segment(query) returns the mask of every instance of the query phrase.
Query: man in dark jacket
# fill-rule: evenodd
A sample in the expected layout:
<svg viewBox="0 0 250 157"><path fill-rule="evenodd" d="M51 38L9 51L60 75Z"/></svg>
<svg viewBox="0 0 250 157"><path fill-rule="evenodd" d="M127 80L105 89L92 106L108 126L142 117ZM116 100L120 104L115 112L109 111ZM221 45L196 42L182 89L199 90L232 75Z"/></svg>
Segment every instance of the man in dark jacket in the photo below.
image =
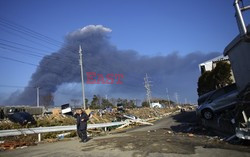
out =
<svg viewBox="0 0 250 157"><path fill-rule="evenodd" d="M81 139L82 142L87 142L87 122L89 119L89 117L84 110L80 110L79 115L78 117L77 115L77 129L79 129L79 134L81 135L79 135Z"/></svg>

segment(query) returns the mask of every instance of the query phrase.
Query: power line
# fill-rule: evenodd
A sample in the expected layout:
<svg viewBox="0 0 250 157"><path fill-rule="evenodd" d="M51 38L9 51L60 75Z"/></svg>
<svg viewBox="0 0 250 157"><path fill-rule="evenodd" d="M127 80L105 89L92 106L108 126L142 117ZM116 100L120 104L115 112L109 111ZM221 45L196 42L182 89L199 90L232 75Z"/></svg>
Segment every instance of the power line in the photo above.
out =
<svg viewBox="0 0 250 157"><path fill-rule="evenodd" d="M20 25L16 24L12 22L10 22L1 18L0 19L0 25L1 25L17 32L25 34L33 38L41 41L52 45L57 47L58 46L62 46L59 44L55 44L55 41L51 41L51 39L39 33L37 33Z"/></svg>
<svg viewBox="0 0 250 157"><path fill-rule="evenodd" d="M38 55L42 53L38 53L38 54L30 50L25 49L10 45L3 43L0 42L0 48L7 50L9 50L11 52L15 53L24 54L37 57L42 58L44 58L44 56L40 55ZM47 59L49 59L65 63L76 63L72 61L67 61L59 60L62 58L58 58L50 55L51 56L47 56ZM72 59L74 58L72 57L71 57ZM32 53L27 53L30 52Z"/></svg>
<svg viewBox="0 0 250 157"><path fill-rule="evenodd" d="M49 68L51 67L48 67L44 66L31 63L24 61L11 58L2 56L0 56L0 58L7 60L10 60L15 62L19 62L20 63L29 65L34 66L39 68L48 70L49 72L54 73L60 76L61 76L61 74L57 72L53 71L52 72Z"/></svg>
<svg viewBox="0 0 250 157"><path fill-rule="evenodd" d="M4 23L8 23L8 25L4 27L5 28L3 29L9 33L14 34L12 33L14 32L7 31L6 28L6 27L13 31L18 31L18 32L30 37L33 38L35 37L36 39L53 45L60 43L61 44L56 46L61 46L65 44L64 42L58 41L50 37L44 35L28 28L15 23L8 20L4 19L0 17L0 26L1 24L1 19ZM32 41L26 38L24 39L27 40L48 48L51 49L51 48L46 46L33 41L32 39ZM64 47L63 47L64 48L60 48L63 50L72 52L74 52L69 49ZM20 37L20 36L19 34L13 33L15 34ZM18 28L13 30L13 27ZM8 26L11 25L12 27ZM23 38L25 37L23 37L21 36ZM23 31L20 31L21 30ZM40 40L41 39L43 40ZM50 41L47 41L48 40Z"/></svg>
<svg viewBox="0 0 250 157"><path fill-rule="evenodd" d="M35 37L40 38L42 37L44 40L44 38L49 39L53 41L59 42L60 41L57 41L49 37L43 35L32 30L28 28L14 23L2 18L0 18L0 23L1 21L5 24L10 27L11 26L10 30L12 27L17 28L19 29L17 30L21 33L26 33L24 34L30 36L29 32L30 33L32 34L32 37L34 37L34 35L38 35ZM133 75L133 76L131 75L132 77L130 77L136 79L141 80L141 78L137 78L137 77ZM67 50L67 48L62 48L62 50ZM105 63L112 66L114 66L108 63ZM18 44L23 46L25 45L22 44ZM128 73L126 74L129 75L131 74ZM15 28L14 31L17 31ZM23 30L24 31L19 31L19 30ZM60 42L61 43L63 44L64 43ZM17 44L19 43L14 43ZM30 47L29 45L28 47ZM71 50L70 52L72 52ZM62 57L64 57L63 55Z"/></svg>
<svg viewBox="0 0 250 157"><path fill-rule="evenodd" d="M54 49L45 45L35 41L22 36L23 35L21 35L17 33L6 30L5 26L4 28L3 26L1 29L2 30L9 33L19 37L25 40L38 45L41 46L46 47L48 49L52 50Z"/></svg>
<svg viewBox="0 0 250 157"><path fill-rule="evenodd" d="M31 63L19 60L7 57L1 56L0 57L0 58L13 61L25 64L38 67L38 65Z"/></svg>
<svg viewBox="0 0 250 157"><path fill-rule="evenodd" d="M0 22L2 21L3 24L7 25L9 29L16 31L18 31L20 33L25 33L23 34L27 35L31 37L34 37L34 35L36 39L40 39L40 38L44 39L42 40L43 42L44 40L45 39L49 39L50 41L54 41L58 43L64 44L64 43L51 38L47 36L43 35L40 33L34 31L28 28L15 23L5 19L1 18L0 17ZM62 48L60 49L68 51L70 49L66 48ZM135 76L131 77L135 79L137 77ZM25 46L27 47L26 45L20 44L19 45ZM105 63L112 66L114 66L108 63ZM70 52L72 52L71 49ZM70 55L69 58L71 58ZM141 78L138 79L141 80ZM14 27L15 29L12 28ZM14 43L17 44L19 43ZM47 45L46 47L48 48ZM126 74L129 75L131 74ZM42 44L41 46L43 46ZM27 46L29 47L31 46ZM64 57L63 55L62 57ZM20 31L21 30L23 31Z"/></svg>
<svg viewBox="0 0 250 157"><path fill-rule="evenodd" d="M17 62L24 64L25 64L38 67L41 68L48 69L48 67L43 67L45 66L41 67L42 66L38 65L31 63L19 60L7 57L1 56L0 57L1 58L7 60L9 60ZM136 86L132 84L123 83L122 85L129 86L131 88L137 88L141 86ZM52 72L58 74L59 75L61 74L54 72Z"/></svg>
<svg viewBox="0 0 250 157"><path fill-rule="evenodd" d="M17 45L28 48L40 51L45 51L45 50L33 47L26 45L18 43L11 41L9 41L4 39L0 39L0 41L1 41L14 44ZM38 54L44 55L44 53L40 53ZM52 53L45 53L49 55L50 54Z"/></svg>
<svg viewBox="0 0 250 157"><path fill-rule="evenodd" d="M4 87L9 88L36 88L34 87L29 86L25 86L11 85L6 85L0 84L0 87L2 87L6 88Z"/></svg>
<svg viewBox="0 0 250 157"><path fill-rule="evenodd" d="M17 27L22 28L30 32L45 38L52 41L56 42L60 44L63 44L63 42L58 41L50 37L44 35L40 33L30 29L26 27L20 25L16 23L12 22L11 21L0 17L0 20L2 20L12 24L12 25L19 26Z"/></svg>
<svg viewBox="0 0 250 157"><path fill-rule="evenodd" d="M51 44L56 45L51 42L57 42L63 44L65 43L59 42L49 37L45 36L30 29L20 25L14 23L9 21L2 18L0 18L1 21L0 25L5 26L5 30L6 30L6 26L9 30L16 32L18 33L15 33L14 34L18 35L20 37L24 38L24 37L18 34L16 34L19 33L20 33L32 38L45 42ZM5 59L22 63L39 67L39 65L37 65L23 61L11 58L5 57L0 57L4 59ZM27 48L38 49L33 47L9 41L3 39L1 40L7 42ZM10 50L11 50L10 47L11 46L12 49L17 49L26 51L28 50L23 49L14 46L8 45L9 46L7 49ZM25 53L23 54L33 55L31 56L43 57L36 54L31 53ZM124 83L123 85L129 86L135 88L135 86L131 84L128 84ZM25 38L27 41L34 42L33 40L28 40L30 39ZM60 50L68 50L68 48L63 48ZM11 33L13 34L13 32L11 32L7 30L7 32ZM137 78L133 75L132 79L133 77L134 79ZM36 42L35 42L36 43L42 46L44 46ZM50 40L49 42L45 40ZM23 53L19 51L18 53ZM130 75L129 73L125 75ZM4 48L5 50L6 48L5 46ZM112 66L114 65L108 64ZM49 47L46 46L48 49ZM28 51L31 52L29 49ZM17 52L16 50L15 53ZM66 56L69 57L71 56ZM6 44L4 45L6 46ZM41 50L40 48L39 50ZM70 52L72 52L71 50ZM64 57L63 55L62 57ZM56 60L58 60L57 58Z"/></svg>
<svg viewBox="0 0 250 157"><path fill-rule="evenodd" d="M30 29L20 25L16 24L12 22L12 23L9 20L8 23L11 23L11 27L8 25L4 27L3 28L2 30L11 34L15 34L14 35L33 43L47 48L52 50L54 49L43 44L37 42L33 40L31 40L19 34L18 34L19 33L24 34L24 35L32 38L36 37L34 38L43 42L47 41L43 38L48 38L53 41L55 41L61 43L60 46L64 44L63 42L57 41L49 37L45 36ZM72 52L74 52L69 49L64 47L60 49L63 50ZM32 35L28 33L27 34L27 30L32 33ZM49 44L47 43L52 44L54 45L54 44L50 42L52 41L48 42L45 43ZM13 29L12 27L14 27L19 28L17 29ZM43 40L40 40L40 39L42 35ZM1 17L0 19L0 27L1 25ZM8 30L6 30L6 28L12 30L10 31ZM22 30L24 31L19 31ZM10 32L13 31L14 31L14 32ZM16 32L17 32L19 32L17 33Z"/></svg>

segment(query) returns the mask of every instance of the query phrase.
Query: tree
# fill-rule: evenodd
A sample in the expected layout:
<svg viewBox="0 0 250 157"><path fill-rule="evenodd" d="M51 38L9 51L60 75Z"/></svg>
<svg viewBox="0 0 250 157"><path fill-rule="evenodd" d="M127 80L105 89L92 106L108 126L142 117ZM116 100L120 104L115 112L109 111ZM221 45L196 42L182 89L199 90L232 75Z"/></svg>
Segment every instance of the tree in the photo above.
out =
<svg viewBox="0 0 250 157"><path fill-rule="evenodd" d="M103 99L102 102L102 107L103 109L109 107L113 107L112 103L110 103L108 99Z"/></svg>
<svg viewBox="0 0 250 157"><path fill-rule="evenodd" d="M123 100L120 98L117 99L117 104L119 104L123 103Z"/></svg>
<svg viewBox="0 0 250 157"><path fill-rule="evenodd" d="M230 64L224 61L219 61L216 65L216 67L211 71L207 71L202 74L199 78L198 82L198 86L197 91L199 96L200 96L210 91L226 86L232 84L233 80L231 78L232 74L231 73L231 68Z"/></svg>
<svg viewBox="0 0 250 157"><path fill-rule="evenodd" d="M199 96L208 92L216 89L214 77L213 75L214 75L212 71L207 71L203 73L199 78L198 83L198 87L197 91Z"/></svg>
<svg viewBox="0 0 250 157"><path fill-rule="evenodd" d="M215 69L213 70L214 74L215 84L216 82L216 88L220 88L226 86L230 84L232 84L233 80L231 78L232 74L231 73L231 66L230 64L226 62L221 61L217 63Z"/></svg>
<svg viewBox="0 0 250 157"><path fill-rule="evenodd" d="M88 99L86 97L85 100L86 108L89 108L87 107L88 105Z"/></svg>
<svg viewBox="0 0 250 157"><path fill-rule="evenodd" d="M129 100L129 102L126 98L123 103L125 108L135 108L136 107L133 100Z"/></svg>
<svg viewBox="0 0 250 157"><path fill-rule="evenodd" d="M92 109L100 109L99 100L99 98L95 95L94 94L90 107Z"/></svg>
<svg viewBox="0 0 250 157"><path fill-rule="evenodd" d="M147 101L143 101L142 103L142 107L149 107L150 106L148 102Z"/></svg>
<svg viewBox="0 0 250 157"><path fill-rule="evenodd" d="M111 102L113 106L116 106L117 104L117 100L115 98L111 98L110 100L109 98L110 104Z"/></svg>

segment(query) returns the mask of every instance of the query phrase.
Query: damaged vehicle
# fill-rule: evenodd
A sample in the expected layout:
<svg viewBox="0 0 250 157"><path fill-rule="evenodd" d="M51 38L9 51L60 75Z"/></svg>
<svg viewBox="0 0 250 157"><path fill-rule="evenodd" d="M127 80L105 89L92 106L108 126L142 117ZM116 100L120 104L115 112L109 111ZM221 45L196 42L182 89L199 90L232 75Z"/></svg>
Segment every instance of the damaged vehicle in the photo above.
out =
<svg viewBox="0 0 250 157"><path fill-rule="evenodd" d="M196 111L197 116L201 117L207 120L210 120L214 118L215 114L220 113L227 110L235 108L235 107L238 102L238 97L239 92L238 92L236 84L232 84L227 86L213 91L208 93L203 96L200 97L198 101L199 102L199 106Z"/></svg>
<svg viewBox="0 0 250 157"><path fill-rule="evenodd" d="M12 112L10 111L8 115L8 119L13 122L15 123L19 123L21 125L25 125L29 123L34 124L36 124L36 122L33 116L27 112Z"/></svg>

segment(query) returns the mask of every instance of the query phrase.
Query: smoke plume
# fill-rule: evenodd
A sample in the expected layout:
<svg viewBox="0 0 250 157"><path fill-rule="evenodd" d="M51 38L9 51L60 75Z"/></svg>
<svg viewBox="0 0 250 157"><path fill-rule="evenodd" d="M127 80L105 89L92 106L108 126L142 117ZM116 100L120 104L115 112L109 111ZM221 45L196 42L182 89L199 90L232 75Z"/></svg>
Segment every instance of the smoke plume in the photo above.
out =
<svg viewBox="0 0 250 157"><path fill-rule="evenodd" d="M75 83L80 83L81 79L80 78L79 55L79 45L81 45L83 52L83 57L85 80L86 82L86 72L95 72L105 75L109 73L118 74L122 74L125 76L122 80L123 84L101 85L86 85L87 91L93 91L97 94L104 95L103 90L111 97L144 98L145 92L143 83L146 72L152 82L152 97L166 97L166 88L168 88L171 100L173 97L173 93L178 91L179 99L187 98L189 100L195 101L196 97L197 80L199 75L198 64L204 61L219 55L219 53L207 53L195 52L182 56L175 52L165 55L149 57L140 55L136 52L131 50L120 50L109 42L109 34L112 30L99 25L90 25L70 33L66 35L64 44L61 49L56 52L46 56L40 61L39 66L36 71L32 76L27 88L14 99L9 100L9 103L18 104L35 104L36 100L36 93L34 89L28 87L40 87L40 98L47 95L56 93L58 87L66 84ZM72 90L71 94L75 92ZM91 96L89 93L86 94Z"/></svg>

